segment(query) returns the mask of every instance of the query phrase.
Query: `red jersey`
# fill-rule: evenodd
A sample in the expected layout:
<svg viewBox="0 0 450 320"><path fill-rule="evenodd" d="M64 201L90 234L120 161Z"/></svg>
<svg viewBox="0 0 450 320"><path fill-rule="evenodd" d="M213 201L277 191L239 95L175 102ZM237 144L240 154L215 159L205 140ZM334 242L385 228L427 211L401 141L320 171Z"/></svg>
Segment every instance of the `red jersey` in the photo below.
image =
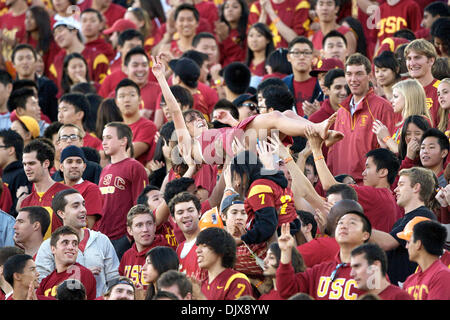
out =
<svg viewBox="0 0 450 320"><path fill-rule="evenodd" d="M219 20L219 16L218 9L214 2L212 1L207 0L203 0L203 1L196 3L195 6L199 13L199 16L207 20L210 25L213 30L215 26L215 22Z"/></svg>
<svg viewBox="0 0 450 320"><path fill-rule="evenodd" d="M263 61L256 65L251 62L249 67L250 71L253 76L260 76L260 77L264 76L266 72L265 67L265 61Z"/></svg>
<svg viewBox="0 0 450 320"><path fill-rule="evenodd" d="M236 61L241 62L245 60L247 49L247 45L245 39L240 39L239 33L237 29L232 29L229 33L228 37L219 43L220 52L221 56L220 60L222 67L224 67L229 64Z"/></svg>
<svg viewBox="0 0 450 320"><path fill-rule="evenodd" d="M314 34L311 41L312 41L314 49L317 50L321 50L322 48L322 44L324 36L321 30L319 30L314 33ZM337 31L343 35L345 36L348 32L353 32L352 29L349 28L345 26L341 26L336 29L336 31Z"/></svg>
<svg viewBox="0 0 450 320"><path fill-rule="evenodd" d="M338 254L334 261L325 262L310 268L303 272L295 273L291 263L287 264L280 263L276 273L276 285L281 297L286 300L293 295L300 292L307 293L315 300L356 300L364 292L358 289L356 281L350 276L351 268L350 263L342 264Z"/></svg>
<svg viewBox="0 0 450 320"><path fill-rule="evenodd" d="M199 188L203 188L207 190L211 194L216 184L217 167L204 163L199 167L197 171L191 178L195 180L195 185ZM176 174L173 170L173 167L169 172L168 180L169 182L173 180L178 178Z"/></svg>
<svg viewBox="0 0 450 320"><path fill-rule="evenodd" d="M44 208L49 212L50 216L50 225L45 234L44 240L50 237L54 230L64 225L61 219L56 215L58 214L53 214L52 205L52 201L56 193L63 190L71 188L59 182L55 182L45 193L41 194L36 191L34 183L33 185L31 194L24 199L21 204L21 208L29 206L40 206Z"/></svg>
<svg viewBox="0 0 450 320"><path fill-rule="evenodd" d="M296 106L297 114L300 116L304 116L303 106L302 108L303 101L308 101L312 98L314 90L315 87L317 82L317 78L315 77L311 77L307 80L303 81L295 81L293 78L294 97L296 102Z"/></svg>
<svg viewBox="0 0 450 320"><path fill-rule="evenodd" d="M280 20L295 32L298 36L306 35L310 23L309 16L309 12L310 6L309 1L303 0L300 1L296 0L286 0L276 5L272 0L271 3L273 8ZM288 42L282 37L274 23L267 16L266 24L272 32L274 44L276 48L284 47L288 48ZM248 20L249 27L258 22L261 11L261 6L259 1L256 1L251 4Z"/></svg>
<svg viewBox="0 0 450 320"><path fill-rule="evenodd" d="M325 262L334 261L336 256L339 252L340 248L334 237L327 237L322 237L316 238L308 242L301 245L297 246L297 249L302 256L306 266L308 267L312 267L321 263Z"/></svg>
<svg viewBox="0 0 450 320"><path fill-rule="evenodd" d="M200 93L199 95L195 94L193 96L194 100L194 104L193 108L200 111L207 116L207 122L211 121L210 116L212 113L215 105L219 99L217 91L211 88L207 85L199 81L197 88Z"/></svg>
<svg viewBox="0 0 450 320"><path fill-rule="evenodd" d="M168 246L175 250L178 246L178 243L177 238L175 234L175 228L176 224L171 216L169 216L168 221L165 222L159 225L156 230L156 235L160 235L163 236L166 241Z"/></svg>
<svg viewBox="0 0 450 320"><path fill-rule="evenodd" d="M145 109L152 110L152 115L150 116L150 120L154 121L154 116L156 108L157 103L157 99L161 91L160 87L158 83L153 81L148 81L144 86L140 88L141 94L141 104L140 109ZM150 79L150 74L149 77Z"/></svg>
<svg viewBox="0 0 450 320"><path fill-rule="evenodd" d="M327 160L327 165L334 176L340 174L348 174L352 176L358 184L362 182L362 173L365 169L365 154L369 151L379 147L376 135L372 133L373 121L379 119L392 133L395 123L395 117L391 104L386 100L376 95L371 89L363 99L357 105L355 111L352 116L350 109L350 104L353 96L351 95L339 105L339 108L334 126L334 130L344 133L344 138L329 148Z"/></svg>
<svg viewBox="0 0 450 320"><path fill-rule="evenodd" d="M132 130L133 136L133 143L140 142L146 143L149 147L147 151L139 156L136 160L138 160L141 164L145 165L147 158L153 158L153 154L148 154L152 149L154 142L154 137L157 131L157 129L153 121L147 119L142 116L139 120L129 125L130 129Z"/></svg>
<svg viewBox="0 0 450 320"><path fill-rule="evenodd" d="M102 13L106 20L105 22L106 22L105 28L110 28L114 23L116 21L119 19L123 18L124 14L125 14L126 10L123 6L113 3L111 3L106 11L102 12ZM81 4L77 5L80 7L81 11L83 11L88 8L92 8L92 0L84 0Z"/></svg>
<svg viewBox="0 0 450 320"><path fill-rule="evenodd" d="M11 11L1 16L0 27L0 35L8 39L14 40L18 43L24 43L26 34L25 25L25 13L18 16L15 16ZM8 45L5 41L2 41L1 53L5 61L10 61L12 52L14 48L12 45Z"/></svg>
<svg viewBox="0 0 450 320"><path fill-rule="evenodd" d="M245 274L236 271L230 268L223 270L210 284L208 277L202 282L201 288L202 292L208 300L235 300L243 295L247 295L252 296L253 294L251 285L249 280Z"/></svg>
<svg viewBox="0 0 450 320"><path fill-rule="evenodd" d="M102 213L103 202L103 198L98 185L95 184L87 180L80 183L73 186L74 189L78 190L83 197L85 201L85 206L88 216L92 216L97 215L101 217ZM97 220L92 229L97 231L99 220Z"/></svg>
<svg viewBox="0 0 450 320"><path fill-rule="evenodd" d="M141 163L132 158L127 158L117 163L107 165L101 172L99 183L100 190L103 196L103 201L102 218L99 225L99 231L107 235L110 239L115 240L120 238L127 234L126 227L126 219L129 209L136 204L137 198L148 183L147 173Z"/></svg>
<svg viewBox="0 0 450 320"><path fill-rule="evenodd" d="M179 271L187 275L186 276L194 278L198 280L203 281L208 276L207 270L202 269L198 266L196 248L195 242L192 247L186 255L182 257L181 255L184 247L186 245L186 241L183 241L177 248L176 252L178 256L180 263L179 267ZM194 241L196 240L191 240Z"/></svg>
<svg viewBox="0 0 450 320"><path fill-rule="evenodd" d="M406 292L397 286L390 284L389 286L385 288L382 292L378 293L378 296L383 300L412 300L412 296L411 296Z"/></svg>
<svg viewBox="0 0 450 320"><path fill-rule="evenodd" d="M85 43L85 47L86 47L93 51L104 54L107 57L108 61L112 61L114 58L116 54L111 44L104 39L103 37L100 37L92 41Z"/></svg>
<svg viewBox="0 0 450 320"><path fill-rule="evenodd" d="M92 133L88 133L88 131L85 135L85 136L83 139L83 146L86 147L90 147L99 151L104 149L103 148L102 145L102 141L98 138Z"/></svg>
<svg viewBox="0 0 450 320"><path fill-rule="evenodd" d="M433 126L436 128L439 123L440 119L439 118L439 113L438 113L440 106L438 99L437 93L437 89L440 83L440 80L434 79L433 79L433 81L428 85L424 87L424 88L426 95L426 105L429 110L432 117L433 122Z"/></svg>
<svg viewBox="0 0 450 320"><path fill-rule="evenodd" d="M386 51L388 51L395 52L398 47L402 44L409 43L409 40L405 39L406 38L391 37L387 37L382 41L381 41L380 45L377 52L376 52L374 56L378 56L381 52Z"/></svg>
<svg viewBox="0 0 450 320"><path fill-rule="evenodd" d="M438 259L424 271L420 270L417 272L410 275L403 284L403 289L411 295L413 296L414 300L450 300L450 269Z"/></svg>
<svg viewBox="0 0 450 320"><path fill-rule="evenodd" d="M315 123L319 123L327 119L332 115L333 115L335 111L332 107L329 99L325 99L321 104L321 107L315 112L308 117L308 120Z"/></svg>
<svg viewBox="0 0 450 320"><path fill-rule="evenodd" d="M122 80L128 77L127 76L123 71L122 72L121 67L116 71L115 71L108 75L106 77L102 83L98 92L98 94L104 98L113 97L114 97L115 93L115 89L118 83Z"/></svg>
<svg viewBox="0 0 450 320"><path fill-rule="evenodd" d="M273 289L271 291L267 293L260 296L258 300L286 300L282 298L277 290Z"/></svg>
<svg viewBox="0 0 450 320"><path fill-rule="evenodd" d="M13 203L12 196L7 184L3 182L2 185L3 185L2 190L0 196L0 209L7 213L10 213Z"/></svg>
<svg viewBox="0 0 450 320"><path fill-rule="evenodd" d="M450 269L450 252L448 250L444 250L444 254L440 257L441 262L445 265Z"/></svg>
<svg viewBox="0 0 450 320"><path fill-rule="evenodd" d="M94 276L91 271L87 268L78 263L76 263L69 267L66 271L58 273L56 269L54 271L41 281L40 285L36 292L37 295L43 295L47 297L51 296L56 298L56 291L59 284L68 279L76 279L80 281L85 287L86 291L87 300L94 300L96 297L96 281Z"/></svg>
<svg viewBox="0 0 450 320"><path fill-rule="evenodd" d="M388 188L377 188L369 186L357 185L349 185L354 188L358 195L358 201L364 209L364 213L370 221L373 228L387 233L391 232L393 226L396 221L402 218L399 207L396 202L396 199L393 192Z"/></svg>
<svg viewBox="0 0 450 320"><path fill-rule="evenodd" d="M160 235L156 235L151 245L138 253L136 243L133 244L131 248L126 251L123 255L121 259L118 271L121 276L125 276L131 279L136 286L143 286L145 290L149 284L142 278L142 267L145 263L146 257L147 252L151 250L152 248L160 246L168 246L166 241L164 237Z"/></svg>
<svg viewBox="0 0 450 320"><path fill-rule="evenodd" d="M408 28L414 32L419 29L422 18L422 11L416 2L412 0L403 0L392 6L386 2L380 5L379 9L380 15L380 19L375 30L378 30L377 37L380 43L387 37L392 37L397 30Z"/></svg>

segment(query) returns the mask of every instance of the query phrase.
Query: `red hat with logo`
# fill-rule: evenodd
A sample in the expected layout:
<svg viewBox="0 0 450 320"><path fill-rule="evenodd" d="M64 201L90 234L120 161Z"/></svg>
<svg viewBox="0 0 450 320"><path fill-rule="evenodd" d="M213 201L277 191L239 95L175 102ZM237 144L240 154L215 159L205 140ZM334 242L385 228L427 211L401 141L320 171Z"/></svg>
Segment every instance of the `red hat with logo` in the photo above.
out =
<svg viewBox="0 0 450 320"><path fill-rule="evenodd" d="M103 31L104 34L108 35L113 33L117 31L121 32L128 29L137 29L137 26L132 21L125 19L121 18L123 19L119 19L116 21L114 23L111 27Z"/></svg>
<svg viewBox="0 0 450 320"><path fill-rule="evenodd" d="M344 69L344 65L342 61L338 59L334 58L329 58L331 59L323 59L319 60L316 66L316 68L309 72L310 76L315 77L321 72L328 72L328 71L336 68L343 69Z"/></svg>

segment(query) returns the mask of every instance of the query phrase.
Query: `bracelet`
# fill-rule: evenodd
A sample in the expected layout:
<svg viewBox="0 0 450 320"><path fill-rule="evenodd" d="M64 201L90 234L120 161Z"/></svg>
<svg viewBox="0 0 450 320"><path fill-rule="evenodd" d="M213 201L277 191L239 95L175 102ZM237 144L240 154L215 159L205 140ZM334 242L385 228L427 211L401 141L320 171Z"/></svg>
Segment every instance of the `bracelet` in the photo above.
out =
<svg viewBox="0 0 450 320"><path fill-rule="evenodd" d="M224 191L224 193L228 193L229 192L231 194L238 193L232 188L226 188Z"/></svg>
<svg viewBox="0 0 450 320"><path fill-rule="evenodd" d="M383 142L386 143L387 143L387 141L392 137L389 136L385 136L387 137L383 138Z"/></svg>
<svg viewBox="0 0 450 320"><path fill-rule="evenodd" d="M284 160L285 165L286 164L294 159L290 156L291 157L289 157L285 159Z"/></svg>
<svg viewBox="0 0 450 320"><path fill-rule="evenodd" d="M324 159L324 156L322 155L319 156L314 158L314 160L315 162L320 160Z"/></svg>
<svg viewBox="0 0 450 320"><path fill-rule="evenodd" d="M256 289L257 288L263 284L264 283L262 280L256 284L255 285Z"/></svg>

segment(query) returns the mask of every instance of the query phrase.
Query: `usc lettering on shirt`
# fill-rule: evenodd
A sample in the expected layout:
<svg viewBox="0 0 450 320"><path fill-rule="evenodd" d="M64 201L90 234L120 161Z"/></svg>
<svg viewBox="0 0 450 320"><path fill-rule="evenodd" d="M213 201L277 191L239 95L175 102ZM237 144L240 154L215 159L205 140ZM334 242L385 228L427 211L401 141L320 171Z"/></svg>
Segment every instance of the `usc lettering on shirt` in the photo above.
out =
<svg viewBox="0 0 450 320"><path fill-rule="evenodd" d="M103 195L106 194L112 194L114 193L116 188L120 189L121 190L125 190L126 181L121 177L119 176L114 177L114 181L112 186L111 184L110 186L112 178L112 174L108 174L104 177L103 181L103 185L109 185L105 187L100 187L100 190Z"/></svg>
<svg viewBox="0 0 450 320"><path fill-rule="evenodd" d="M359 295L351 290L357 287L356 281L352 279L338 278L331 282L331 277L327 276L323 276L319 278L319 283L317 289L317 298L324 298L328 297L328 299L333 300L342 300L340 299L349 300L356 300Z"/></svg>
<svg viewBox="0 0 450 320"><path fill-rule="evenodd" d="M391 17L384 18L379 21L378 25L377 25L380 30L378 33L378 37L382 37L385 34L392 34L401 29L403 29L407 27L407 22L403 17L389 16Z"/></svg>
<svg viewBox="0 0 450 320"><path fill-rule="evenodd" d="M126 265L124 269L124 272L125 276L131 279L135 285L140 284L144 286L148 286L148 283L146 282L142 276L142 265Z"/></svg>

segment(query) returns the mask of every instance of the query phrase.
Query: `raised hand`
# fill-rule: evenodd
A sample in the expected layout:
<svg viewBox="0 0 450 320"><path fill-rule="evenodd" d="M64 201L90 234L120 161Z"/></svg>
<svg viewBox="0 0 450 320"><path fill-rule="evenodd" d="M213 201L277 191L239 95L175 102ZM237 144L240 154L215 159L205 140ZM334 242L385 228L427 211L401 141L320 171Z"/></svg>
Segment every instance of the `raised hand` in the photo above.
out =
<svg viewBox="0 0 450 320"><path fill-rule="evenodd" d="M279 237L278 238L278 243L279 247L282 252L288 252L290 253L292 249L295 245L295 241L293 237L290 233L290 224L288 223L284 223L281 227L281 233Z"/></svg>
<svg viewBox="0 0 450 320"><path fill-rule="evenodd" d="M406 156L412 160L414 160L417 156L419 152L420 148L420 145L418 139L414 137L410 141L407 145L407 151Z"/></svg>
<svg viewBox="0 0 450 320"><path fill-rule="evenodd" d="M160 55L159 55L155 57L153 56L151 56L152 62L152 71L155 76L158 80L159 77L165 77L165 66L161 59Z"/></svg>
<svg viewBox="0 0 450 320"><path fill-rule="evenodd" d="M274 147L266 141L261 141L259 140L256 147L257 151L258 157L262 163L265 169L270 170L274 170L275 168L274 163L274 159L273 155L276 153Z"/></svg>

